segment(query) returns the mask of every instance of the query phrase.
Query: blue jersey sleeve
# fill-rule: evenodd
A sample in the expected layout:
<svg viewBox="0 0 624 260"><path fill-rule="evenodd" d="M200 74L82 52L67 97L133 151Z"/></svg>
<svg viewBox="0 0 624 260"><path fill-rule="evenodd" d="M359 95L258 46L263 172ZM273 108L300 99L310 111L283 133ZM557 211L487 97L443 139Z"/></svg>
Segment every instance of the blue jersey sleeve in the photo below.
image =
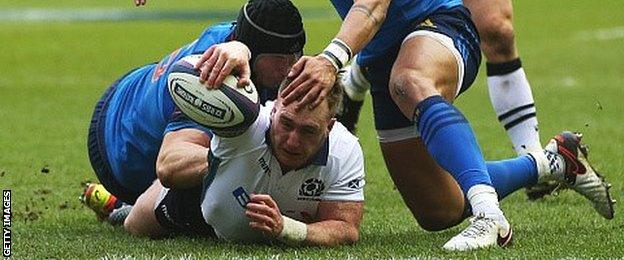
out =
<svg viewBox="0 0 624 260"><path fill-rule="evenodd" d="M187 128L196 129L202 131L209 135L212 139L214 133L208 128L198 124L188 117L183 113L176 107L173 113L172 119L171 120L166 127L164 133L165 134L183 129L189 129Z"/></svg>

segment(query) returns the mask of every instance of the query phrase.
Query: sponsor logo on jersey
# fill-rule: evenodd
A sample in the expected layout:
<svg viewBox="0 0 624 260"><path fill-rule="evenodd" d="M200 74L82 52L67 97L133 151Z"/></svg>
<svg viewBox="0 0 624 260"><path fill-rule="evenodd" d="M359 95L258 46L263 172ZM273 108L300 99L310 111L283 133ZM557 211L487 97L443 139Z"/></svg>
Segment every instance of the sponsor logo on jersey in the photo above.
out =
<svg viewBox="0 0 624 260"><path fill-rule="evenodd" d="M357 190L361 189L364 183L362 177L358 177L358 178L352 180L347 183L347 185L350 189L354 189Z"/></svg>
<svg viewBox="0 0 624 260"><path fill-rule="evenodd" d="M266 174L270 176L271 174L271 170L268 164L264 158L265 157L260 157L258 160L259 165L265 174Z"/></svg>
<svg viewBox="0 0 624 260"><path fill-rule="evenodd" d="M310 178L305 181L302 184L299 190L299 195L298 200L320 200L320 196L321 196L324 190L325 186L322 180L314 178Z"/></svg>

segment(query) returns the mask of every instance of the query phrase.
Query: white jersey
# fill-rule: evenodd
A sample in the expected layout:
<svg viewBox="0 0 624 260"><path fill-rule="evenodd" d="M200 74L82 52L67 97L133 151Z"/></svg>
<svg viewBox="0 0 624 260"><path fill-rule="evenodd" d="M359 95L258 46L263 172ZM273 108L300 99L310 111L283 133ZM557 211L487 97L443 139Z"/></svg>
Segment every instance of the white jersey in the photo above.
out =
<svg viewBox="0 0 624 260"><path fill-rule="evenodd" d="M334 125L325 144L315 156L311 164L301 169L283 173L276 157L272 154L268 137L268 132L270 125L270 113L273 103L267 102L267 107L262 107L256 122L243 134L233 138L220 137L215 135L211 141L212 158L209 172L204 179L204 197L201 204L201 208L205 221L214 228L215 232L219 238L232 241L259 241L265 238L261 232L253 230L249 227L249 219L245 214L245 206L249 199L249 194L268 194L275 200L282 214L306 223L313 222L319 201L363 201L364 174L363 153L358 141L345 127L338 123Z"/></svg>

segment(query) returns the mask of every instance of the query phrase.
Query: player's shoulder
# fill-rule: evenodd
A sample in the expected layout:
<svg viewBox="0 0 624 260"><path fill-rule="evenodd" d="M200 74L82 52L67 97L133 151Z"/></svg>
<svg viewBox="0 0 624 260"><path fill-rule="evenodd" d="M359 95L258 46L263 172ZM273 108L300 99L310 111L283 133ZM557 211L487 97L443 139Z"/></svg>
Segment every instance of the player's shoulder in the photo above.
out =
<svg viewBox="0 0 624 260"><path fill-rule="evenodd" d="M361 156L361 147L358 138L350 132L339 122L335 122L335 123L329 135L329 152L330 156L339 161L339 163L355 156Z"/></svg>
<svg viewBox="0 0 624 260"><path fill-rule="evenodd" d="M221 22L223 23L218 23L210 26L205 29L202 33L202 37L212 36L221 35L229 35L234 30L235 26L236 25L232 22Z"/></svg>

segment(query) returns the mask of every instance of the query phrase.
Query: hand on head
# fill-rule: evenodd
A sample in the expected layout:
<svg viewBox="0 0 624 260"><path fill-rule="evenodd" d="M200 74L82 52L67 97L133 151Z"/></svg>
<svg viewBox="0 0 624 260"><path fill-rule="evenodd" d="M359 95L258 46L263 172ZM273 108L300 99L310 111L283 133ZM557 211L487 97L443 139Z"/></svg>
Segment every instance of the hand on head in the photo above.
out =
<svg viewBox="0 0 624 260"><path fill-rule="evenodd" d="M300 107L308 105L315 107L319 105L329 94L333 85L336 81L336 68L326 59L319 56L312 57L308 56L304 56L295 64L287 76L292 82L284 88L280 95L283 99L284 104L287 105L297 100L300 100Z"/></svg>

